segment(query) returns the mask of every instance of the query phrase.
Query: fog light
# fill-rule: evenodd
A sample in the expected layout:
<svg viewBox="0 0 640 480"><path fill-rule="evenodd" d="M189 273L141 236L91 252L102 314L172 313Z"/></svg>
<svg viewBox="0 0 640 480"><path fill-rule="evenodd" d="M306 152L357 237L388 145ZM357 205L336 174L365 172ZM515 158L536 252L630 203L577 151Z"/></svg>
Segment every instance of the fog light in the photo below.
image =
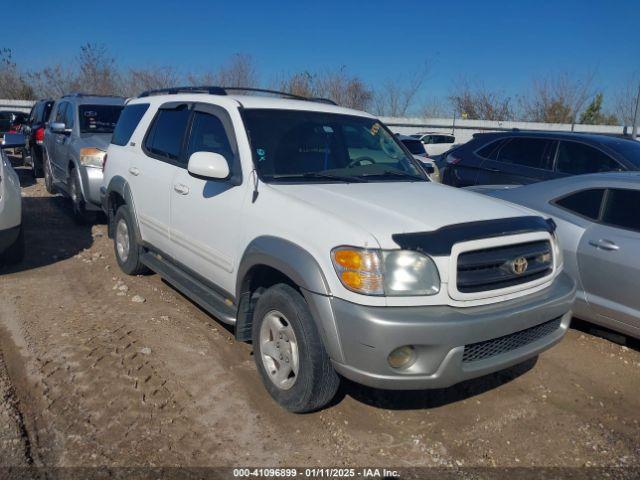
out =
<svg viewBox="0 0 640 480"><path fill-rule="evenodd" d="M388 362L391 367L397 369L407 368L413 364L415 360L415 350L413 346L407 345L398 348L391 352L388 357Z"/></svg>

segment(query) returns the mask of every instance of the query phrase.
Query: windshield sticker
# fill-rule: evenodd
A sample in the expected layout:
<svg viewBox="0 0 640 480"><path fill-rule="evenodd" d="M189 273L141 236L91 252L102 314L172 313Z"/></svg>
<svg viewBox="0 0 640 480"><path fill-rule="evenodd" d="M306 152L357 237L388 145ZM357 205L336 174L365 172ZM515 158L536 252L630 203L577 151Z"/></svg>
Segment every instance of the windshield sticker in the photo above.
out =
<svg viewBox="0 0 640 480"><path fill-rule="evenodd" d="M332 127L330 126L323 126L323 129L325 133L333 133L334 131Z"/></svg>
<svg viewBox="0 0 640 480"><path fill-rule="evenodd" d="M265 161L266 159L266 151L262 148L258 148L257 147L256 152L258 156L258 161L261 162Z"/></svg>
<svg viewBox="0 0 640 480"><path fill-rule="evenodd" d="M374 123L370 130L370 132L372 136L376 136L377 135L380 128L380 124L376 122L377 123Z"/></svg>

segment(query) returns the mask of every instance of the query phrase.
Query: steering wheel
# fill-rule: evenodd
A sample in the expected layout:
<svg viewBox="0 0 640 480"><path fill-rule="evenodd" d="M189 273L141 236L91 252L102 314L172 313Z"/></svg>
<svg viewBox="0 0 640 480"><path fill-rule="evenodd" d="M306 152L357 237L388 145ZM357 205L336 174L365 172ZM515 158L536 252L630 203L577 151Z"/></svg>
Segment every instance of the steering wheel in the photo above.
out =
<svg viewBox="0 0 640 480"><path fill-rule="evenodd" d="M376 161L372 158L367 156L363 156L355 159L350 162L347 166L347 168L352 168L356 166L369 165L376 164Z"/></svg>

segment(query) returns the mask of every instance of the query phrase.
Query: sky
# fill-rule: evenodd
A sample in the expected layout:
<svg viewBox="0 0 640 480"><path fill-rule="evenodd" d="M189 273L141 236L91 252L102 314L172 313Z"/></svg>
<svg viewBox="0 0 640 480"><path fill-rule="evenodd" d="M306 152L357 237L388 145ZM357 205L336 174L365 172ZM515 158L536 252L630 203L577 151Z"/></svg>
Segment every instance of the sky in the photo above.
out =
<svg viewBox="0 0 640 480"><path fill-rule="evenodd" d="M57 62L73 62L81 45L90 42L105 45L121 65L128 66L174 66L185 72L198 72L215 69L236 53L249 54L255 59L262 81L267 83L278 75L300 71L314 71L342 66L371 85L408 76L427 61L431 71L421 91L422 98L446 97L463 77L509 95L520 93L530 85L532 78L563 72L579 76L594 70L596 84L610 97L634 74L640 72L640 0L580 1L499 1L487 0L465 1L336 1L332 0L228 1L184 0L180 2L115 0L97 1L16 1L3 14L0 47L12 48L14 61L24 69L38 69ZM13 18L27 20L11 22L5 16L8 11Z"/></svg>

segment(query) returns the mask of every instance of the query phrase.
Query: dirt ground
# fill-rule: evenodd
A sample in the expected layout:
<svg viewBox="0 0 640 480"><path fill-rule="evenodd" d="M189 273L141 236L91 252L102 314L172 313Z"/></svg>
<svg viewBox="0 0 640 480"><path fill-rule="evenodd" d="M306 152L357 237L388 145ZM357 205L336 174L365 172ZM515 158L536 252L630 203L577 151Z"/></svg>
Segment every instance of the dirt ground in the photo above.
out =
<svg viewBox="0 0 640 480"><path fill-rule="evenodd" d="M72 223L67 200L47 194L40 179L37 184L19 168L24 188L24 218L28 255L23 263L0 272L0 465L54 466L256 466L507 466L640 466L640 351L635 342L626 347L583 330L571 329L563 342L533 362L444 390L409 392L387 392L362 387L346 382L333 406L309 415L291 415L275 405L259 382L250 346L236 342L230 332L155 275L128 278L117 267L104 222L83 228Z"/></svg>

